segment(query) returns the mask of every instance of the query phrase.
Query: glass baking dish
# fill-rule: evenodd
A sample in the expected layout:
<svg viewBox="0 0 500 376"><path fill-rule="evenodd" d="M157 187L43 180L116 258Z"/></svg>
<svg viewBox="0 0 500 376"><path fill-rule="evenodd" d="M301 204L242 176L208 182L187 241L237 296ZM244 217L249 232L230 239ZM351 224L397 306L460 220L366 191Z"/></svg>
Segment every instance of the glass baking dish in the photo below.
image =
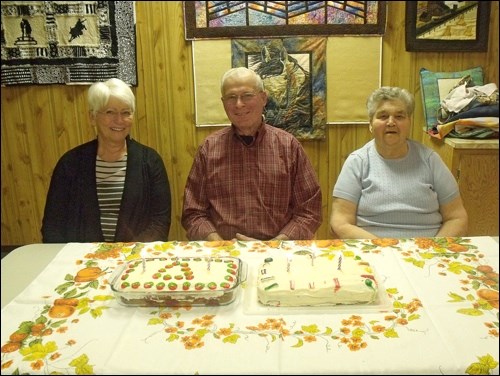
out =
<svg viewBox="0 0 500 376"><path fill-rule="evenodd" d="M207 257L196 256L192 257L176 257L142 258L127 262L117 268L111 279L110 285L115 296L122 305L137 307L160 307L215 306L228 305L235 300L241 284L247 278L247 266L241 259L233 257Z"/></svg>

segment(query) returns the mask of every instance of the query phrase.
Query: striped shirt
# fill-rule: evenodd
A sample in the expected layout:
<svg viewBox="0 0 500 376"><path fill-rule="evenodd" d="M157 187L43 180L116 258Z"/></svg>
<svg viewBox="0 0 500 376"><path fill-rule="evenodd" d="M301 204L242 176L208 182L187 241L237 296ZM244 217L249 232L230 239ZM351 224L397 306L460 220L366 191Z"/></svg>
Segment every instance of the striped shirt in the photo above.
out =
<svg viewBox="0 0 500 376"><path fill-rule="evenodd" d="M97 193L100 211L100 216L101 226L105 241L110 242L114 241L122 197L125 181L127 162L127 154L120 160L112 162L107 162L103 160L98 156L96 162L96 173Z"/></svg>

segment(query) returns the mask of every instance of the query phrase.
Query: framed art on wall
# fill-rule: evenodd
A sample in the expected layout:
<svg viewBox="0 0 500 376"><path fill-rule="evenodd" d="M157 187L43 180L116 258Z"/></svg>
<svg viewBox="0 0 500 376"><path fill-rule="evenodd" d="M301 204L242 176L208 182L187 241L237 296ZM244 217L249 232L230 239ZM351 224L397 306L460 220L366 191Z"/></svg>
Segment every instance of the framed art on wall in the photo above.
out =
<svg viewBox="0 0 500 376"><path fill-rule="evenodd" d="M296 59L300 66L311 73L311 100L308 105L308 113L312 115L312 128L306 133L305 121L298 121L297 131L291 131L302 139L321 140L326 127L331 125L354 124L368 125L369 121L366 112L366 99L370 93L381 85L381 56L382 36L363 37L342 35L328 37L325 44L320 37L296 38L282 38L288 60ZM256 57L261 56L260 51L270 50L272 41L263 38L254 40L225 39L192 41L193 68L195 101L195 127L230 126L220 98L220 81L225 71L237 65L256 68ZM272 89L280 89L278 84L283 77L275 75L268 77ZM280 112L269 108L269 116L275 119L280 118ZM284 106L295 110L300 106Z"/></svg>
<svg viewBox="0 0 500 376"><path fill-rule="evenodd" d="M326 109L325 105L326 91L326 37L309 37L307 38L237 39L232 39L232 67L245 66L253 70L261 76L268 98L264 114L267 123L287 131L301 140L325 139Z"/></svg>
<svg viewBox="0 0 500 376"><path fill-rule="evenodd" d="M488 46L488 31L490 12L490 1L439 2L421 1L406 1L406 51L426 51L445 52L450 51L471 52L486 51Z"/></svg>
<svg viewBox="0 0 500 376"><path fill-rule="evenodd" d="M361 1L355 2L341 1L337 2L327 1L191 1L184 1L185 38L189 40L198 39L243 38L271 37L301 35L331 35L335 34L366 35L383 35L385 30L386 10L386 1Z"/></svg>
<svg viewBox="0 0 500 376"><path fill-rule="evenodd" d="M2 39L1 44L1 82L2 86L15 85L70 84L88 84L116 77L133 86L137 86L137 74L134 2L122 1L77 2L73 1L64 2L58 1L2 1L1 10Z"/></svg>

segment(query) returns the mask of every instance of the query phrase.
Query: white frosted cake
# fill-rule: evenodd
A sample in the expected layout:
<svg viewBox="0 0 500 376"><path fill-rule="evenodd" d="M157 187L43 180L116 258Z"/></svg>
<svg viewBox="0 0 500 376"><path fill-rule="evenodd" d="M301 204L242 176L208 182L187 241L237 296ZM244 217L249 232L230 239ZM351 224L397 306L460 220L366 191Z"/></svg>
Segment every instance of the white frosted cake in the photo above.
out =
<svg viewBox="0 0 500 376"><path fill-rule="evenodd" d="M310 251L299 251L291 255L284 255L269 257L265 259L263 264L259 267L257 281L258 299L263 305L278 306L321 306L345 304L367 304L375 301L378 290L376 281L369 263L352 258L344 257L339 253L332 258L322 256L317 258Z"/></svg>
<svg viewBox="0 0 500 376"><path fill-rule="evenodd" d="M153 258L139 259L127 262L112 282L112 288L125 305L165 305L169 306L190 305L221 305L230 303L234 298L235 288L239 285L241 264L239 259L231 257L206 258L202 257L174 257L170 258Z"/></svg>

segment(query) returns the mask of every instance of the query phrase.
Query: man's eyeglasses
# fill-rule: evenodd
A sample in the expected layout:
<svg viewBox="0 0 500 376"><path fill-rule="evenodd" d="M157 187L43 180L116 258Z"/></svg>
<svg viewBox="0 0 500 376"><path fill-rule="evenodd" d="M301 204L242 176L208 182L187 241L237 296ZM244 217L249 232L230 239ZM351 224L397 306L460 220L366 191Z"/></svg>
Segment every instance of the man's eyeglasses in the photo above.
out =
<svg viewBox="0 0 500 376"><path fill-rule="evenodd" d="M240 95L231 94L221 97L224 102L224 103L233 105L237 103L239 98L243 103L247 103L251 101L256 97L257 93L253 92L247 92Z"/></svg>
<svg viewBox="0 0 500 376"><path fill-rule="evenodd" d="M104 111L98 111L96 112L104 116L107 120L115 119L119 117L122 119L126 120L130 120L133 116L134 113L131 111L122 111L120 112L112 110L108 110Z"/></svg>

